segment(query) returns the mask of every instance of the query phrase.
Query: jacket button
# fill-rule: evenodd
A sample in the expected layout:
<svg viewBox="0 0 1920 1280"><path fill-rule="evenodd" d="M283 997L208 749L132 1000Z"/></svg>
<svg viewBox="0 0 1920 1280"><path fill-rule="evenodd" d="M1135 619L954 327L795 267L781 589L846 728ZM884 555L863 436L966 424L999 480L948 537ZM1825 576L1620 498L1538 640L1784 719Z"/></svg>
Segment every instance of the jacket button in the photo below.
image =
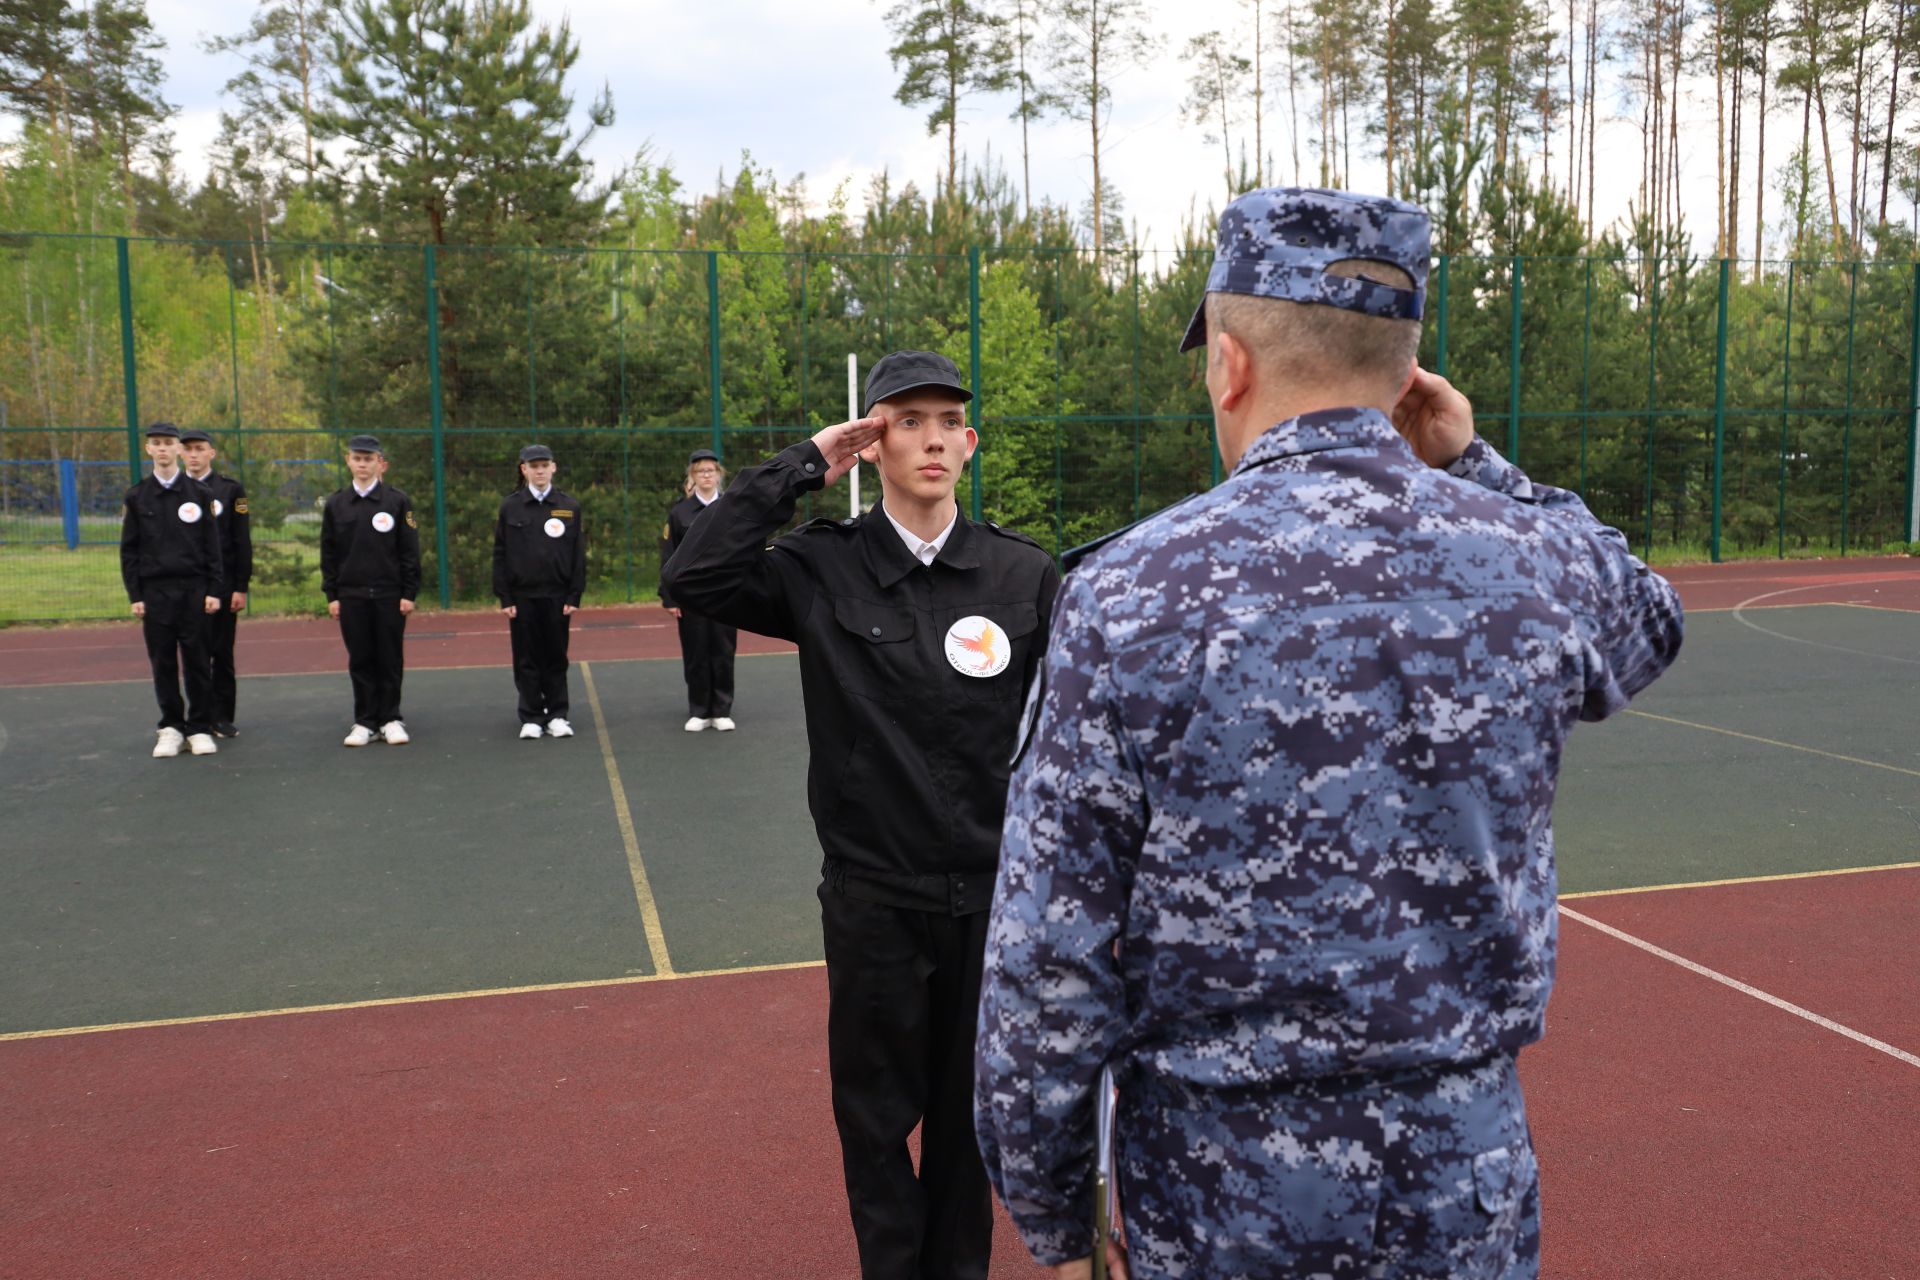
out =
<svg viewBox="0 0 1920 1280"><path fill-rule="evenodd" d="M806 473L810 474L814 473L816 469L816 465L810 462L803 464L803 468Z"/></svg>
<svg viewBox="0 0 1920 1280"><path fill-rule="evenodd" d="M873 627L871 630L871 634L876 638L881 636L882 632L880 627Z"/></svg>

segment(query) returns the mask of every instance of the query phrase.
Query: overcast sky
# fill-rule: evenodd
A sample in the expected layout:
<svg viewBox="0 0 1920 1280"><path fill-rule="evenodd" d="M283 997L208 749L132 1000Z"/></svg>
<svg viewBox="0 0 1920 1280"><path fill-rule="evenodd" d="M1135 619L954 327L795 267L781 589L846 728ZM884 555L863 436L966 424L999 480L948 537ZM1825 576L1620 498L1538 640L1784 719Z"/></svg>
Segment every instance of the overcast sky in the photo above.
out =
<svg viewBox="0 0 1920 1280"><path fill-rule="evenodd" d="M883 169L927 187L945 168L945 138L926 135L923 110L904 108L892 98L898 81L889 59L884 0L532 0L538 20L570 20L581 54L573 79L577 111L583 112L602 82L612 87L618 120L588 147L605 176L646 144L694 191L711 189L721 171L733 175L745 150L784 182L804 173L812 199L821 203L844 181L858 209L870 178ZM1225 187L1220 153L1180 111L1188 71L1177 56L1190 34L1236 27L1246 12L1239 0L1185 0L1152 5L1162 50L1152 65L1116 76L1104 161L1148 247L1172 247L1189 212L1219 203ZM217 125L220 88L238 66L237 57L210 57L198 48L204 36L240 31L255 6L236 0L148 0L156 27L166 40L167 96L182 109L173 126L183 171L198 181ZM1078 207L1090 196L1091 172L1085 125L1057 120L1032 130L1033 195ZM1690 116L1706 126L1682 131L1683 205L1697 241L1708 239L1716 211L1711 81ZM1597 215L1602 224L1624 215L1638 182L1639 142L1636 125L1621 119L1602 127ZM1019 127L1007 118L1011 101L981 98L963 106L961 145L976 162L989 152L1018 181ZM1284 81L1270 96L1265 142L1291 180ZM1356 138L1355 188L1378 188L1382 177L1378 162L1360 163ZM1776 131L1773 161L1786 154L1785 138ZM1565 136L1556 141L1557 171L1565 164Z"/></svg>

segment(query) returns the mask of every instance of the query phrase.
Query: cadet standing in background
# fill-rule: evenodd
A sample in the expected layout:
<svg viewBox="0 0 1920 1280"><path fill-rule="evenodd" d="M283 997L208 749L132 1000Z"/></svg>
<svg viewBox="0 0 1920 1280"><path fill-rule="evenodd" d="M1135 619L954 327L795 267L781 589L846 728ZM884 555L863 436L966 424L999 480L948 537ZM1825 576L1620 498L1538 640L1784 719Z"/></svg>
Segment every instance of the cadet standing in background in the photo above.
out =
<svg viewBox="0 0 1920 1280"><path fill-rule="evenodd" d="M682 544L693 523L719 496L726 474L716 453L701 448L690 455L683 499L671 508L663 531L661 603L677 620L690 713L683 727L689 733L711 728L723 732L736 728L731 713L734 691L734 663L737 641L737 629L676 605L665 583L665 565Z"/></svg>
<svg viewBox="0 0 1920 1280"><path fill-rule="evenodd" d="M1678 597L1571 493L1536 483L1474 436L1467 400L1415 364L1429 254L1428 215L1412 205L1330 191L1270 189L1242 195L1221 216L1216 260L1183 350L1206 343L1206 378L1227 480L1097 548L1070 571L1012 782L982 1000L976 1109L988 1167L1031 1251L1066 1277L1088 1271L1096 1084L1103 1065L1115 1072L1120 1200L1132 1277L1363 1276L1519 1280L1538 1270L1538 1180L1516 1068L1517 1051L1542 1036L1556 944L1556 880L1549 815L1565 738L1575 719L1604 719L1665 670L1681 644Z"/></svg>
<svg viewBox="0 0 1920 1280"><path fill-rule="evenodd" d="M122 576L134 616L141 618L160 714L154 758L177 757L184 742L195 756L218 751L211 733L213 712L211 666L208 650L208 616L219 607L218 592L223 574L220 545L212 512L213 494L179 468L180 433L172 423L158 422L146 429L146 450L153 464L152 472L125 493L120 550Z"/></svg>
<svg viewBox="0 0 1920 1280"><path fill-rule="evenodd" d="M1039 659L1058 576L1051 556L1026 536L962 516L953 494L977 442L956 366L935 352L894 352L873 365L865 388L866 417L828 428L741 475L693 526L665 571L665 584L679 605L798 645L809 747L808 802L825 856L819 892L830 1003L827 1036L834 1112L852 1221L865 1280L984 1280L992 1244L992 1201L972 1127L972 1070L985 916L999 845L1008 763L1024 690ZM884 500L863 517L816 520L768 545L802 496L845 475L859 456L878 464ZM922 1134L918 1170L907 1142L916 1125Z"/></svg>
<svg viewBox="0 0 1920 1280"><path fill-rule="evenodd" d="M586 586L586 555L581 510L576 500L552 486L557 467L550 447L531 443L519 452L519 468L524 484L504 499L497 518L493 550L493 590L509 622L521 739L573 737L567 674L571 616L578 610Z"/></svg>
<svg viewBox="0 0 1920 1280"><path fill-rule="evenodd" d="M193 428L181 432L182 455L188 475L208 488L213 497L212 510L221 546L224 579L215 593L222 605L209 619L209 648L212 670L212 732L217 738L236 738L237 676L235 649L238 615L246 606L253 561L249 510L245 489L237 479L212 470L218 452L210 435L204 430Z"/></svg>
<svg viewBox="0 0 1920 1280"><path fill-rule="evenodd" d="M384 482L385 456L378 439L370 435L357 435L349 439L347 461L352 483L329 497L322 510L320 553L322 586L331 616L338 620L347 652L354 704L354 723L343 744L349 747L366 746L377 735L390 745L405 745L410 739L401 714L405 623L414 608L422 577L417 526L408 495Z"/></svg>

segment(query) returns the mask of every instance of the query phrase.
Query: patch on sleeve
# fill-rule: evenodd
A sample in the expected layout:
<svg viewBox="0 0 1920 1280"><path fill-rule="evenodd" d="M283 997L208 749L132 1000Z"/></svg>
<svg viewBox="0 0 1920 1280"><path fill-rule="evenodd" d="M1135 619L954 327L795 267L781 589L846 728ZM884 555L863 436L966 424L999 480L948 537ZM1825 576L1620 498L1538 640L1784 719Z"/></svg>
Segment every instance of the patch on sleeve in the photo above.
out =
<svg viewBox="0 0 1920 1280"><path fill-rule="evenodd" d="M670 522L663 523L662 532L660 536L663 541L671 540L671 526Z"/></svg>
<svg viewBox="0 0 1920 1280"><path fill-rule="evenodd" d="M417 529L417 523L413 512L410 508L405 514L405 519L408 527Z"/></svg>
<svg viewBox="0 0 1920 1280"><path fill-rule="evenodd" d="M237 514L244 515L248 514L249 510L247 499L243 498L236 499L232 509Z"/></svg>

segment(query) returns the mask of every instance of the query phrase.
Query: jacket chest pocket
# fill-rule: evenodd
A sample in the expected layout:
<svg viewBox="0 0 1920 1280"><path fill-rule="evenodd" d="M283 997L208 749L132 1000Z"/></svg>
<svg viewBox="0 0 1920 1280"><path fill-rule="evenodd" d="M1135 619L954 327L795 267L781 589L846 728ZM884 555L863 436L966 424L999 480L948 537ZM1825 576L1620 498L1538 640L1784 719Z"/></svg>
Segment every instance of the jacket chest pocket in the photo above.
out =
<svg viewBox="0 0 1920 1280"><path fill-rule="evenodd" d="M1032 602L979 605L938 611L934 620L942 629L941 643L947 678L958 682L960 695L971 701L994 702L1019 699L1033 644L1038 640L1038 611Z"/></svg>
<svg viewBox="0 0 1920 1280"><path fill-rule="evenodd" d="M898 701L924 693L928 674L919 670L915 658L916 619L913 611L842 596L833 600L832 651L835 676L846 691L880 701Z"/></svg>

